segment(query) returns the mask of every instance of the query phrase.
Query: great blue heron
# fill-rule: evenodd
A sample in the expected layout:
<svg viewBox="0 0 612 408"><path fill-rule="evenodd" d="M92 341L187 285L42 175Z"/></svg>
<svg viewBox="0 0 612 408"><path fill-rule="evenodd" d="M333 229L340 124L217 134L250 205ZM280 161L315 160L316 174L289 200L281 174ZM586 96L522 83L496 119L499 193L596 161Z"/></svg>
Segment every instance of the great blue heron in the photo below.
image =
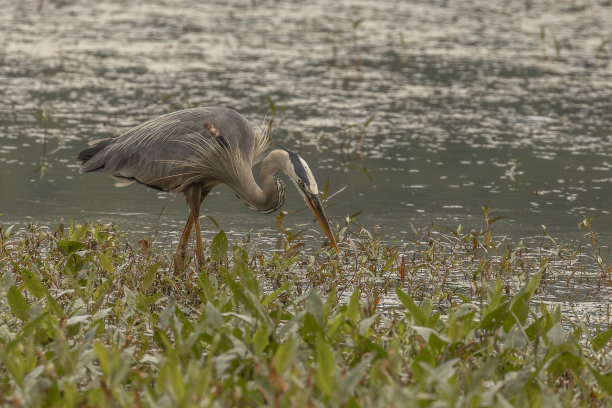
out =
<svg viewBox="0 0 612 408"><path fill-rule="evenodd" d="M307 163L298 155L286 149L275 149L262 159L271 142L265 132L253 129L245 118L234 110L221 107L202 107L173 112L150 120L115 138L109 138L90 142L90 147L80 152L77 159L81 161L80 173L100 171L113 177L120 186L137 182L158 190L185 194L190 213L178 244L175 260L178 269L183 262L189 237L194 223L197 243L196 255L199 267L203 264L203 252L199 216L200 206L213 187L221 183L228 185L242 202L252 210L268 214L278 209L283 205L285 197L285 187L278 174L281 170L292 180L312 212L337 253L338 249L328 220L319 197L317 184ZM253 176L252 166L262 160L260 189Z"/></svg>

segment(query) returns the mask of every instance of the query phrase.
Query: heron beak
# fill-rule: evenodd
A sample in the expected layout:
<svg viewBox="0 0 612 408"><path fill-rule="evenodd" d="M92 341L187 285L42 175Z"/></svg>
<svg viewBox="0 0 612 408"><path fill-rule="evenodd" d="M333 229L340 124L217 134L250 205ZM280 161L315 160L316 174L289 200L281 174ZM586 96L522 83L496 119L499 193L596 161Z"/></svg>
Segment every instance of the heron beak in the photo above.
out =
<svg viewBox="0 0 612 408"><path fill-rule="evenodd" d="M329 239L332 246L339 256L339 251L328 219L318 195L306 194L306 202L314 214L322 229L324 233Z"/></svg>

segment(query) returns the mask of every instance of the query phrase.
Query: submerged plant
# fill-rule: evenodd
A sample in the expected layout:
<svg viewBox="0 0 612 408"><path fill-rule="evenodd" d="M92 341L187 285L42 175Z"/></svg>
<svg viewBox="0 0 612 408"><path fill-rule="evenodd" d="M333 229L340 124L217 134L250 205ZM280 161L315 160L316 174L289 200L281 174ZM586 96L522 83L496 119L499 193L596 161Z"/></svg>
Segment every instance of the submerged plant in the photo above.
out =
<svg viewBox="0 0 612 408"><path fill-rule="evenodd" d="M370 181L372 177L366 165L366 155L364 151L364 144L368 135L368 128L375 117L369 117L364 122L360 123L349 124L341 130L339 139L340 143L337 149L340 156L341 168L345 173L352 169L360 169ZM317 141L319 148L326 142L326 135L320 134Z"/></svg>
<svg viewBox="0 0 612 408"><path fill-rule="evenodd" d="M43 130L42 135L42 139L43 151L42 151L40 163L36 171L40 172L40 180L44 177L46 173L48 168L47 149L47 129L49 117L49 112L47 107L43 107L41 111L40 118Z"/></svg>
<svg viewBox="0 0 612 408"><path fill-rule="evenodd" d="M560 56L560 48L561 50L560 44L553 32L549 29L548 29L541 25L540 30L540 43L542 58L546 61L548 58L546 42L547 44L547 33L550 38L555 52L555 55L558 59Z"/></svg>
<svg viewBox="0 0 612 408"><path fill-rule="evenodd" d="M173 112L179 110L195 108L199 107L201 103L191 101L190 97L187 95L184 96L176 94L171 94L160 97L160 102L168 105L168 112ZM178 100L174 100L178 97Z"/></svg>

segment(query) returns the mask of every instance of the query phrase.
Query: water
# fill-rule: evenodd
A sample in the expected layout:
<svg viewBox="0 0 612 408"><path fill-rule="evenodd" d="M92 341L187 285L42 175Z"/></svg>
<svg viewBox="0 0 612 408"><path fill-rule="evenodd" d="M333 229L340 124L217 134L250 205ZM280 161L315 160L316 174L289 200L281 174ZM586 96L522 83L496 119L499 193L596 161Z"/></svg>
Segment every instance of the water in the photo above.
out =
<svg viewBox="0 0 612 408"><path fill-rule="evenodd" d="M450 227L483 228L482 205L497 209L496 233L516 240L538 236L543 224L552 236L571 240L579 234L577 225L586 217L596 217L594 227L604 245L612 234L612 24L612 7L609 2L461 2L359 1L325 2L167 1L145 6L129 2L41 1L20 2L0 1L0 214L1 225L54 224L62 217L80 222L93 219L116 223L136 237L159 231L164 241L176 240L188 213L182 196L168 202L168 196L137 186L119 189L103 175L79 175L75 155L91 140L117 135L142 121L186 105L225 105L235 108L258 125L271 118L267 97L275 101L275 138L289 148L300 150L323 186L329 177L331 192L348 187L329 204L332 222L341 224L347 215L362 211L357 220L370 230L376 225L398 240L410 235L410 223L423 227L433 222ZM220 187L205 201L202 210L237 238L249 230L274 238L276 230L275 218L249 212L226 187ZM284 220L287 225L303 223L318 240L322 237L296 192L288 190L286 209L293 210ZM42 176L38 170L43 152L43 134L47 141L47 172ZM209 237L216 229L210 221L203 222ZM49 111L46 125L41 118L43 110Z"/></svg>

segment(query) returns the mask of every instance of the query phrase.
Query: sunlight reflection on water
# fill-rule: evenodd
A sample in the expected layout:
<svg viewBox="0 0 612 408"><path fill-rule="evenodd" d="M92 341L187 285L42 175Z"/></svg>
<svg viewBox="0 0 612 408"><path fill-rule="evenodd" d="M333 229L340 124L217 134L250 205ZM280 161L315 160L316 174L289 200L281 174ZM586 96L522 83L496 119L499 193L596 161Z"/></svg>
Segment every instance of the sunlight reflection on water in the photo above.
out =
<svg viewBox="0 0 612 408"><path fill-rule="evenodd" d="M29 2L6 3L0 31L0 81L6 86L0 104L0 208L2 223L23 223L28 215L43 223L54 223L61 217L113 220L129 230L145 233L167 225L174 240L187 213L181 198L164 209L161 224L155 224L164 203L144 188L114 189L109 179L78 175L74 157L88 140L115 135L151 117L194 103L233 106L259 125L270 112L266 98L270 96L277 107L275 136L284 146L301 150L323 185L329 176L331 192L349 186L331 202L330 212L340 224L344 216L362 210L359 220L368 229L380 224L401 240L410 223L482 226L482 205L497 209L506 219L497 226L499 232L518 239L536 236L542 223L562 237L575 238L579 221L596 215L595 228L607 240L612 235L610 157L612 153L612 84L609 79L612 49L601 46L612 20L612 7L596 4L570 13L563 1L550 7L536 4L528 11L518 4L478 1L467 4L427 4L389 1L315 2L310 4L222 2L192 3L167 0L164 5L110 4L88 1L75 4L47 2L41 14ZM226 229L235 229L237 234L276 226L273 218L251 214L235 201L232 193L226 190L206 201L205 208ZM48 143L48 172L41 180L35 170L41 163L43 133ZM541 27L560 41L559 55L550 41L541 40ZM310 223L307 212L290 213L289 222ZM302 209L300 198L293 191L286 202L289 209ZM44 106L50 111L46 131L40 118Z"/></svg>

